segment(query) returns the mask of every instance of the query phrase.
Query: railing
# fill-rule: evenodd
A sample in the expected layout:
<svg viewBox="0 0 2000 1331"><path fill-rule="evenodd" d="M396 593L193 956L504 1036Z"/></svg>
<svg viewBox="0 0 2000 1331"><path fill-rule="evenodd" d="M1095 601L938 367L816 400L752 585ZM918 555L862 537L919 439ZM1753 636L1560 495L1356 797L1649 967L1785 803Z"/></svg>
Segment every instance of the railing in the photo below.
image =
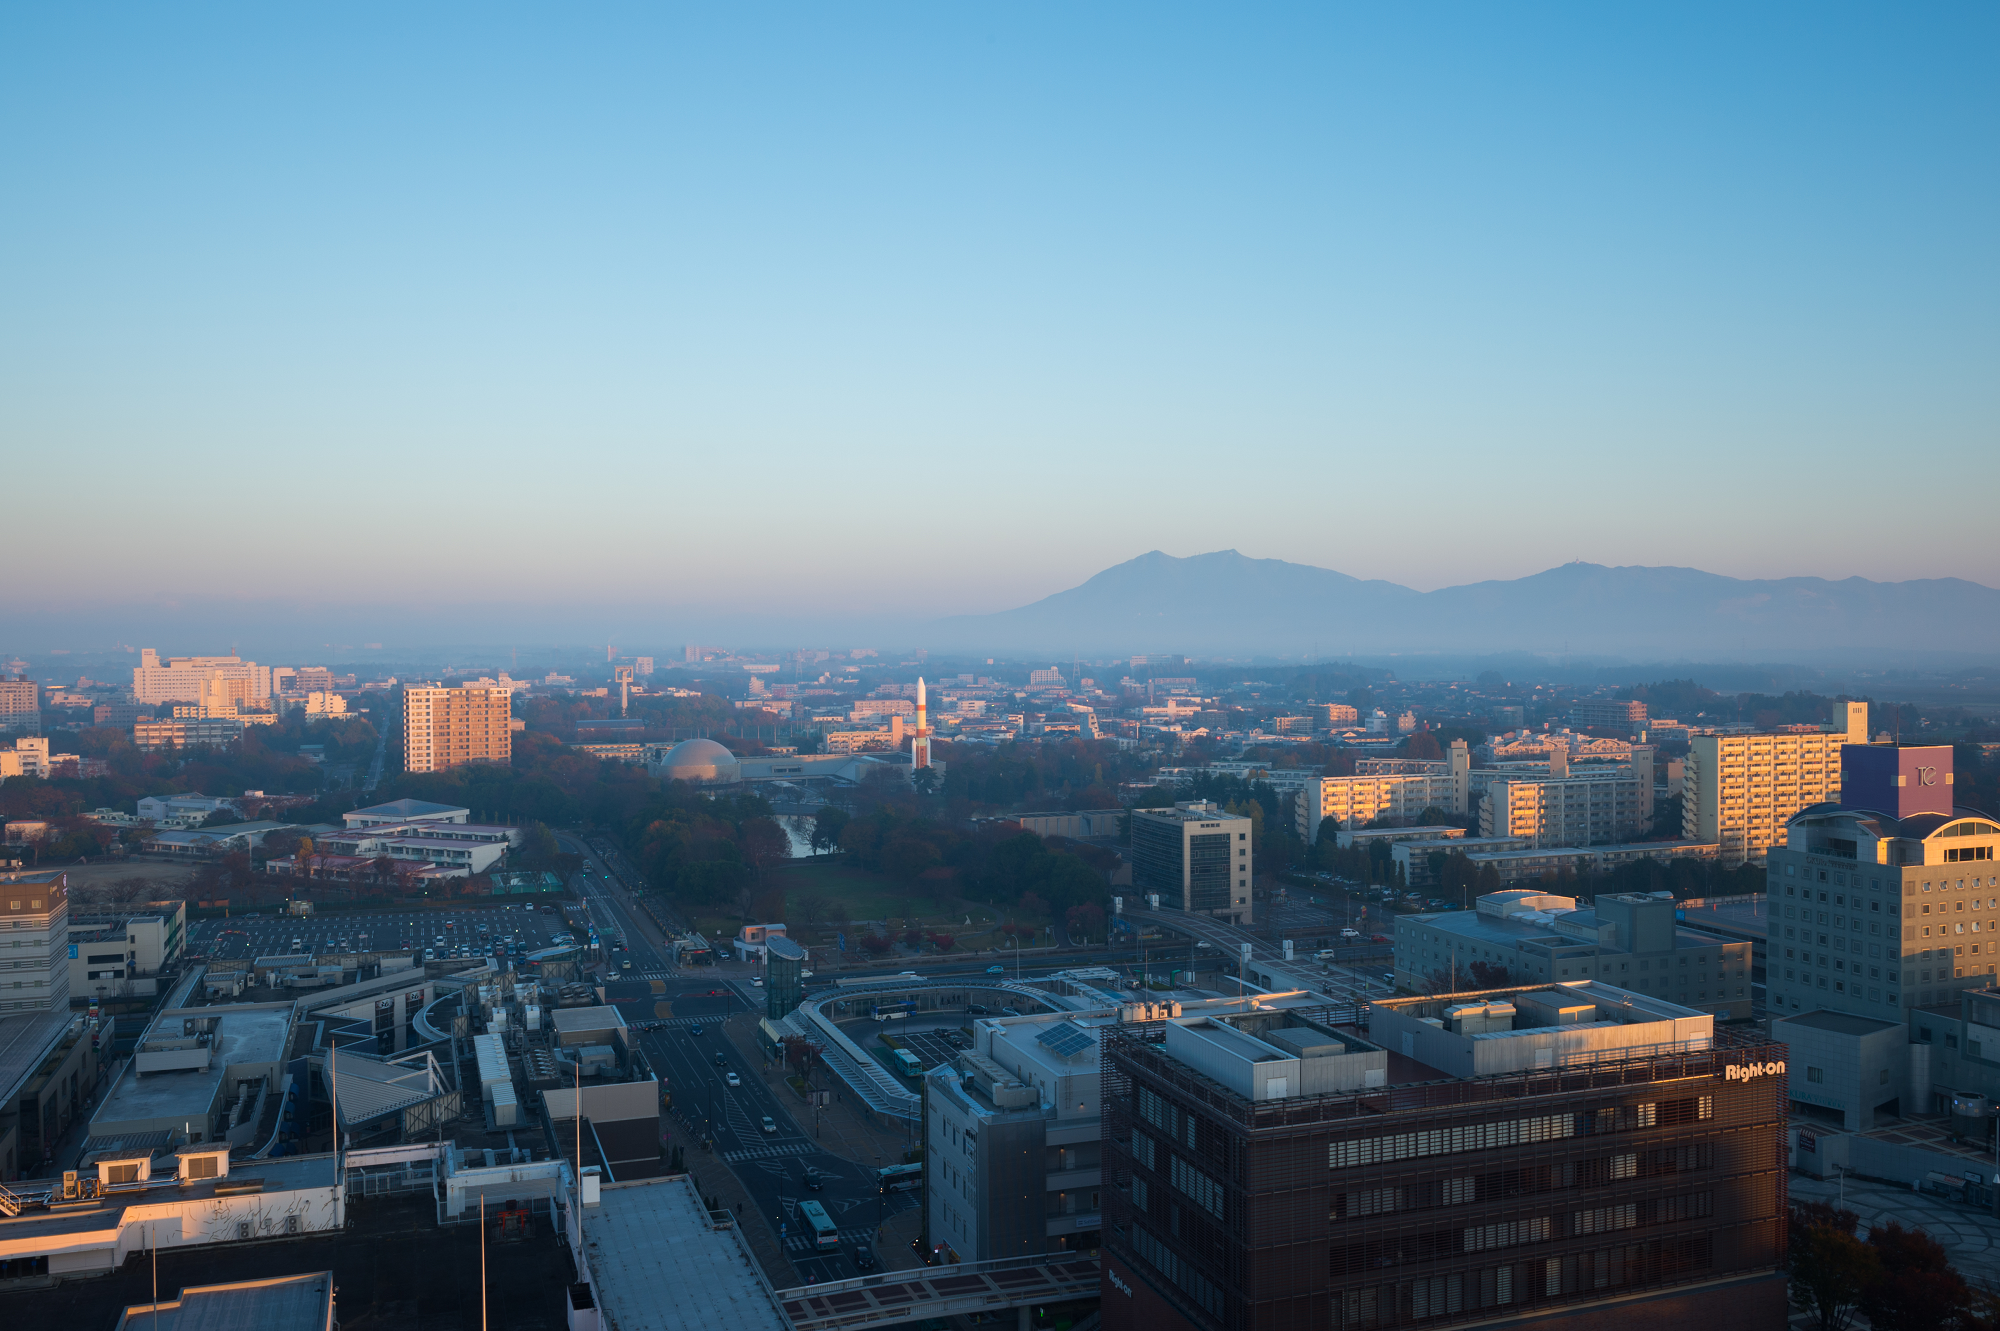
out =
<svg viewBox="0 0 2000 1331"><path fill-rule="evenodd" d="M945 1266L883 1272L864 1277L775 1291L773 1297L793 1331L822 1331L907 1321L916 1316L938 1318L1090 1296L1098 1291L1101 1265L1095 1255L1046 1253Z"/></svg>

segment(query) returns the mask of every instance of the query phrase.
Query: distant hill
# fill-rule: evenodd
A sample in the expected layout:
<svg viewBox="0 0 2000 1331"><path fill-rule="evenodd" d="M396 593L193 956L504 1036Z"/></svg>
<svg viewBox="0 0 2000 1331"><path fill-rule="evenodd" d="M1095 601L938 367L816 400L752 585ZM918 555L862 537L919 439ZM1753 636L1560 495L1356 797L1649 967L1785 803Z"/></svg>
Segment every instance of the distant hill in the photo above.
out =
<svg viewBox="0 0 2000 1331"><path fill-rule="evenodd" d="M1881 583L1860 579L1742 580L1686 568L1568 564L1520 579L1486 581L1424 593L1382 580L1365 581L1334 571L1225 550L1181 559L1154 551L1099 573L1078 586L1011 611L936 620L921 632L928 645L941 650L1039 651L1051 654L1168 651L1227 656L1314 652L1325 657L1406 652L1494 653L1519 651L1668 659L1799 659L1813 655L1865 659L1951 654L2000 655L2000 591L1956 578Z"/></svg>

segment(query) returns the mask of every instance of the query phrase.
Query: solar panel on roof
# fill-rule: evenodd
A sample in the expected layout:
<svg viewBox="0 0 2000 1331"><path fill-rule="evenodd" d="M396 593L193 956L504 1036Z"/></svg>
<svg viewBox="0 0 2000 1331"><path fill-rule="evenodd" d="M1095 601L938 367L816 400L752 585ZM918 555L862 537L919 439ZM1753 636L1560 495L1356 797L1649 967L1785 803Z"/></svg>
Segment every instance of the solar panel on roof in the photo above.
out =
<svg viewBox="0 0 2000 1331"><path fill-rule="evenodd" d="M1094 1044L1094 1037L1083 1028L1066 1021L1047 1028L1037 1035L1037 1041L1043 1044L1059 1057L1067 1058Z"/></svg>

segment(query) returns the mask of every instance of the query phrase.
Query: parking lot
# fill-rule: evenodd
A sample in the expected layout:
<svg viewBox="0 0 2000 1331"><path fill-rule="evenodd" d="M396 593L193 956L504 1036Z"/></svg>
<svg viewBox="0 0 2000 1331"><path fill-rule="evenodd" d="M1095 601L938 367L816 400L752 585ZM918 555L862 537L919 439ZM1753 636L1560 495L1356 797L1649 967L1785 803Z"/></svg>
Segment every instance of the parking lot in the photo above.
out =
<svg viewBox="0 0 2000 1331"><path fill-rule="evenodd" d="M908 1024L903 1022L886 1023L881 1033L895 1037L903 1047L919 1058L925 1071L950 1063L960 1048L970 1047L970 1039L962 1036L960 1046L954 1047L947 1038L948 1034L960 1031L959 1025L940 1026L930 1025L915 1029L902 1029ZM973 1018L965 1018L968 1024Z"/></svg>
<svg viewBox="0 0 2000 1331"><path fill-rule="evenodd" d="M524 954L553 944L556 937L568 931L557 903L549 901L549 914L526 904L468 905L447 910L420 909L347 912L298 918L259 916L201 920L190 923L188 953L218 959L243 959L300 952L318 954L433 950L438 956L472 956L490 952L496 940L512 936Z"/></svg>

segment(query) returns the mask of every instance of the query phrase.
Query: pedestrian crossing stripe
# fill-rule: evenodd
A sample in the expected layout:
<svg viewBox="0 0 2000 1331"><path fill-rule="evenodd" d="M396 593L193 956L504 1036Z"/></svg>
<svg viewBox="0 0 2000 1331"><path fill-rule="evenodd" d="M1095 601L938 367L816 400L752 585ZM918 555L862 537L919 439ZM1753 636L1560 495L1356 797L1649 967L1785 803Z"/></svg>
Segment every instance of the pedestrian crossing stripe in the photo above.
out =
<svg viewBox="0 0 2000 1331"><path fill-rule="evenodd" d="M807 1155L816 1153L817 1149L811 1142L799 1142L757 1146L722 1152L722 1159L728 1162L738 1162L747 1160Z"/></svg>
<svg viewBox="0 0 2000 1331"><path fill-rule="evenodd" d="M874 1226L851 1229L841 1229L837 1231L842 1248L871 1246L874 1236ZM785 1246L789 1252L806 1252L819 1251L815 1241L809 1236L795 1234L786 1237ZM835 1250L826 1248L825 1253L831 1255Z"/></svg>

